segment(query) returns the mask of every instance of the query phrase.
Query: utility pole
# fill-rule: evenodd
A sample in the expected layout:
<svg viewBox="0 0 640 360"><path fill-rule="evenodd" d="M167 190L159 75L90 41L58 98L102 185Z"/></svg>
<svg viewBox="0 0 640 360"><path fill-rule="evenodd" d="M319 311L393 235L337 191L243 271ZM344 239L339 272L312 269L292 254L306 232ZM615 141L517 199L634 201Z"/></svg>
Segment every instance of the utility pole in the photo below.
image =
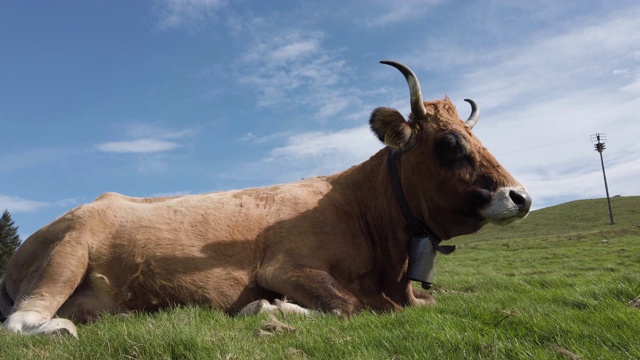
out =
<svg viewBox="0 0 640 360"><path fill-rule="evenodd" d="M605 169L602 152L605 150L606 134L602 133L597 133L592 135L591 136L591 140L594 145L596 151L599 152L604 180L605 187L608 205L610 220L610 225L616 224L614 222L611 205L607 182L606 174Z"/></svg>

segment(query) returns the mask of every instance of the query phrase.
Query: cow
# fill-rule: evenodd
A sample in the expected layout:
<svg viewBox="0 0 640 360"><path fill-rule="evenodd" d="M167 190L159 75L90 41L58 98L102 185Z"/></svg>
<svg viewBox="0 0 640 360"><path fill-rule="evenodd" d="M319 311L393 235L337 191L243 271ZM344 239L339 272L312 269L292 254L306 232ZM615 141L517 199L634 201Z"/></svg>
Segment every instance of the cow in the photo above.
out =
<svg viewBox="0 0 640 360"><path fill-rule="evenodd" d="M31 235L11 258L0 286L0 310L5 328L14 333L69 334L77 338L76 324L96 320L100 315L137 311L152 311L182 305L206 306L232 314L249 314L261 311L324 312L347 318L365 309L389 313L410 306L435 304L434 295L413 285L407 274L411 258L409 253L418 233L436 250L446 252L440 242L456 236L472 233L488 223L505 224L526 217L532 204L528 192L498 162L471 131L479 116L478 106L471 99L471 116L463 122L449 98L423 102L419 80L410 68L398 62L381 61L401 71L409 87L411 112L407 120L395 109L380 107L371 112L370 129L386 146L363 163L332 175L309 178L287 184L203 194L157 198L135 198L107 192L92 202L73 209Z"/></svg>

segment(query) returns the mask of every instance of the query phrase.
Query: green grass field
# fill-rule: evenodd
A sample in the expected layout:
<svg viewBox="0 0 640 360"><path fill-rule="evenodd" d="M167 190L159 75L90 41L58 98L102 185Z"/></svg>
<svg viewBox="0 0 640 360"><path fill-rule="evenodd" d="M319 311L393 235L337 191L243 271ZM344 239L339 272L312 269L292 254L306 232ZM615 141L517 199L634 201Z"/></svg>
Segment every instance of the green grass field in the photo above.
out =
<svg viewBox="0 0 640 360"><path fill-rule="evenodd" d="M536 211L523 221L503 228L489 226L476 234L453 239L459 250L448 256L439 256L434 293L439 302L436 306L410 309L394 314L365 313L346 320L320 315L309 318L279 315L275 321L266 315L233 319L215 310L188 307L152 314L106 317L96 323L78 327L79 339L17 336L0 330L0 359L91 359L110 358L139 359L407 359L640 359L640 308L629 306L629 301L640 294L640 197L618 197L611 200L616 224L610 226L605 199L578 201Z"/></svg>

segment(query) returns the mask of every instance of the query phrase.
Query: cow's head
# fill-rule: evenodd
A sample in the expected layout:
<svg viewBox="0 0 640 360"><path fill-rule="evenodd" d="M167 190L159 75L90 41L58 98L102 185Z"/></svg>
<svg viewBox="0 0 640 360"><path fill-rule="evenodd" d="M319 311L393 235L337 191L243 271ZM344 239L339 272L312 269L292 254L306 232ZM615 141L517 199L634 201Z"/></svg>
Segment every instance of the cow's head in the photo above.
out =
<svg viewBox="0 0 640 360"><path fill-rule="evenodd" d="M487 223L505 224L526 216L530 210L531 198L528 193L498 162L473 134L471 130L478 120L479 110L473 100L465 100L471 104L472 112L468 120L463 121L458 117L455 107L448 98L430 102L423 102L419 82L411 69L400 63L384 61L382 63L393 66L402 72L410 88L411 112L408 122L396 109L378 108L372 113L370 121L371 130L388 146L397 149L400 178L404 192L414 215L428 224L438 237L445 239L475 231Z"/></svg>

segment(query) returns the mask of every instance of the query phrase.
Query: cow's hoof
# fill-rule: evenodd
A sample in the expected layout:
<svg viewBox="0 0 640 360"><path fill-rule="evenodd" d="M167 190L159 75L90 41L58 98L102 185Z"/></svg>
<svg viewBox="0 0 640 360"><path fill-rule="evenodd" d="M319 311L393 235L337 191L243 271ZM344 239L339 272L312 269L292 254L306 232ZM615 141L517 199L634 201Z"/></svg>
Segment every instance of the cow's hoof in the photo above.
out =
<svg viewBox="0 0 640 360"><path fill-rule="evenodd" d="M41 325L34 333L39 333L50 336L64 336L71 335L76 339L78 338L77 331L75 326L70 320L61 318L55 318Z"/></svg>
<svg viewBox="0 0 640 360"><path fill-rule="evenodd" d="M257 300L252 302L248 304L239 311L236 315L239 316L245 316L254 315L263 312L273 312L273 310L277 310L277 306L271 305L266 299Z"/></svg>
<svg viewBox="0 0 640 360"><path fill-rule="evenodd" d="M423 290L418 289L414 288L413 291L415 299L415 303L411 305L418 306L423 306L436 305L437 301L433 295Z"/></svg>
<svg viewBox="0 0 640 360"><path fill-rule="evenodd" d="M430 296L426 298L417 298L416 301L415 305L418 306L426 306L435 305L437 304L437 300L432 296Z"/></svg>
<svg viewBox="0 0 640 360"><path fill-rule="evenodd" d="M292 303L288 302L284 300L275 299L274 303L283 314L298 314L306 316L310 316L312 312L308 309Z"/></svg>
<svg viewBox="0 0 640 360"><path fill-rule="evenodd" d="M70 335L77 339L77 331L75 326L70 320L62 318L56 318L48 320L46 317L39 313L34 311L19 311L11 315L10 315L3 325L8 331L15 333L21 333L29 335L33 334L56 335Z"/></svg>

